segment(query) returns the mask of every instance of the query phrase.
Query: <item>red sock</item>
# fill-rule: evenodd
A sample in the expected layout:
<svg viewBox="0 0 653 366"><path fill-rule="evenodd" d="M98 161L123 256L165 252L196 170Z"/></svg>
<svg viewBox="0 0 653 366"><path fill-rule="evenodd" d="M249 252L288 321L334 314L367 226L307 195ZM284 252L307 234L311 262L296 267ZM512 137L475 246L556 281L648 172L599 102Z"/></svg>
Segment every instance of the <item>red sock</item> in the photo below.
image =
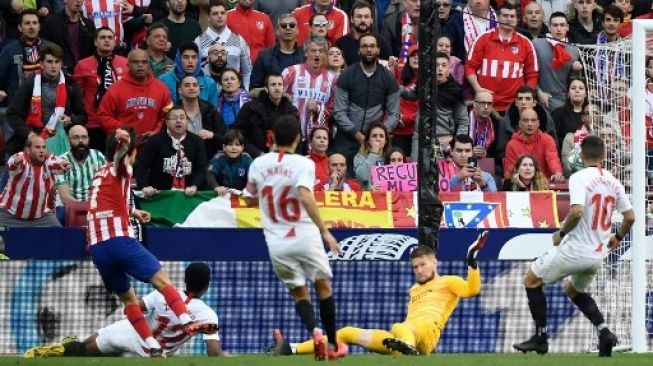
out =
<svg viewBox="0 0 653 366"><path fill-rule="evenodd" d="M142 311L137 303L133 303L125 306L124 312L130 322L136 331L143 340L145 340L150 337L152 337L152 332L148 324Z"/></svg>
<svg viewBox="0 0 653 366"><path fill-rule="evenodd" d="M187 314L187 309L177 290L174 286L170 284L164 287L161 292L164 297L166 302L178 318L183 314Z"/></svg>

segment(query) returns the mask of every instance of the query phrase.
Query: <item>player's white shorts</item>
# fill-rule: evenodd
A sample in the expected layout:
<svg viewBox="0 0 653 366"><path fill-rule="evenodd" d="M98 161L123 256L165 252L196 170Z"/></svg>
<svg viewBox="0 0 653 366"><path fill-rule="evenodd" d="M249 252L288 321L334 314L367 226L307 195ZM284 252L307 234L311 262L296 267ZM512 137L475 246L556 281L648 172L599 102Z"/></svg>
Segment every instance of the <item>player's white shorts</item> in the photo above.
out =
<svg viewBox="0 0 653 366"><path fill-rule="evenodd" d="M128 320L124 319L107 326L98 330L98 336L96 342L98 349L104 354L108 355L113 354L117 354L121 355L125 354L142 357L150 357L142 347L147 347Z"/></svg>
<svg viewBox="0 0 653 366"><path fill-rule="evenodd" d="M275 273L288 289L292 289L301 286L305 286L308 279L312 281L319 279L328 279L332 278L332 273L321 236L296 239L280 244L270 245L268 248L273 268Z"/></svg>
<svg viewBox="0 0 653 366"><path fill-rule="evenodd" d="M532 263L531 268L532 272L538 277L542 279L545 284L555 283L568 276L571 283L576 290L585 293L603 262L601 258L581 257L570 254L558 246L550 249Z"/></svg>

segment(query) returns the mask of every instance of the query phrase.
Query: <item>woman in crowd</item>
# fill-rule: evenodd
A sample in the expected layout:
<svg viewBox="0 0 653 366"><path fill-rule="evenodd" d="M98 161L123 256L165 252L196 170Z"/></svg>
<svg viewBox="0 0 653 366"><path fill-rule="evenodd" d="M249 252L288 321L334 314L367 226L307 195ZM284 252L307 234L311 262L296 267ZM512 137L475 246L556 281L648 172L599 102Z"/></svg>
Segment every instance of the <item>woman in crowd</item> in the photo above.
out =
<svg viewBox="0 0 653 366"><path fill-rule="evenodd" d="M364 190L369 190L371 187L370 175L371 177L371 168L376 165L383 165L384 161L384 157L390 148L387 129L383 123L379 122L371 125L369 129L365 133L365 138L360 150L355 156L353 161L355 176L361 184Z"/></svg>
<svg viewBox="0 0 653 366"><path fill-rule="evenodd" d="M329 21L324 14L320 14L314 13L311 17L309 21L309 30L310 34L307 39L310 39L312 37L321 37L326 39L329 28Z"/></svg>
<svg viewBox="0 0 653 366"><path fill-rule="evenodd" d="M188 117L188 131L197 135L204 141L207 160L210 160L217 152L221 145L221 140L225 130L225 126L223 118L211 104L199 98L200 88L197 78L192 75L187 75L180 80L178 93L181 99L180 107L185 111Z"/></svg>
<svg viewBox="0 0 653 366"><path fill-rule="evenodd" d="M458 57L451 55L451 40L449 36L443 34L438 37L436 44L436 52L442 53L446 54L449 58L449 71L453 78L462 86L465 81L464 70L464 66L462 62Z"/></svg>
<svg viewBox="0 0 653 366"><path fill-rule="evenodd" d="M314 161L315 165L315 171L316 181L321 182L327 181L329 177L328 158L327 151L329 144L329 135L327 127L318 126L311 130L309 137L309 144L310 150L308 158Z"/></svg>
<svg viewBox="0 0 653 366"><path fill-rule="evenodd" d="M222 90L218 97L218 110L222 115L226 127L229 129L234 122L242 105L249 101L249 97L247 91L242 88L242 81L238 72L235 69L227 67L222 73L221 78L221 84Z"/></svg>
<svg viewBox="0 0 653 366"><path fill-rule="evenodd" d="M569 177L573 173L581 168L582 168L580 157L580 144L590 133L592 129L590 116L600 113L599 108L594 104L586 104L582 109L581 118L582 124L576 131L567 133L562 143L561 152L562 161L566 177Z"/></svg>
<svg viewBox="0 0 653 366"><path fill-rule="evenodd" d="M504 181L503 191L540 191L549 189L548 181L541 171L538 163L534 156L530 155L522 155L516 162L511 174L512 178Z"/></svg>
<svg viewBox="0 0 653 366"><path fill-rule="evenodd" d="M346 68L346 66L342 50L336 46L332 46L328 48L327 61L327 67L328 71L337 76Z"/></svg>
<svg viewBox="0 0 653 366"><path fill-rule="evenodd" d="M558 148L560 149L563 141L567 133L574 132L583 125L581 117L583 109L588 104L587 93L587 87L585 81L579 78L571 78L568 83L568 87L567 100L565 105L553 111L552 116L555 126Z"/></svg>
<svg viewBox="0 0 653 366"><path fill-rule="evenodd" d="M388 151L385 156L385 165L397 165L401 164L406 163L407 158L404 152L400 147L394 146L388 150Z"/></svg>

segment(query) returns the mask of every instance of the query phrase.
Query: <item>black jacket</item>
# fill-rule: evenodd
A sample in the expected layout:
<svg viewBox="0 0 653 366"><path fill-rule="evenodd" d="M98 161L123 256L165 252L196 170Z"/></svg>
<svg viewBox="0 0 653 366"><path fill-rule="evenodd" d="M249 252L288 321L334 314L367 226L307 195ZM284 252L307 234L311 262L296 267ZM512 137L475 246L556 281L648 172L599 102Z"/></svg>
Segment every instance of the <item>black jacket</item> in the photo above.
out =
<svg viewBox="0 0 653 366"><path fill-rule="evenodd" d="M160 190L168 190L172 188L173 174L176 164L176 156L177 152L173 147L172 139L165 130L148 139L145 143L141 152L138 156L134 168L134 175L137 181L137 185L139 189L150 186ZM207 166L206 154L204 150L204 144L201 138L192 133L188 132L182 143L189 170L185 175L185 181L186 187L195 186L200 190L204 185Z"/></svg>
<svg viewBox="0 0 653 366"><path fill-rule="evenodd" d="M240 130L245 137L245 151L255 158L264 153L268 152L270 146L266 145L268 134L270 134L276 120L280 117L286 115L294 115L298 117L298 109L285 97L282 98L280 103L277 107L271 102L267 93L263 90L257 99L252 100L244 104L241 108L234 124L232 128Z"/></svg>
<svg viewBox="0 0 653 366"><path fill-rule="evenodd" d="M92 21L80 15L79 37L79 59L75 59L72 50L72 46L69 40L68 25L70 22L69 17L65 14L65 10L48 16L42 26L41 32L42 38L46 39L62 47L64 54L64 58L63 63L66 68L67 72L72 74L75 66L79 60L95 54L94 38L96 29Z"/></svg>
<svg viewBox="0 0 653 366"><path fill-rule="evenodd" d="M580 23L577 18L573 19L570 19L569 24L568 40L570 43L587 44L593 45L597 43L597 37L599 33L603 30L602 23L603 17L598 11L594 11L592 18L593 18L593 28L592 32L588 32Z"/></svg>
<svg viewBox="0 0 653 366"><path fill-rule="evenodd" d="M342 50L343 55L346 65L351 65L355 63L360 62L360 56L358 46L358 41L354 38L353 34L350 33L336 40L335 45ZM381 37L377 35L379 42L380 54L379 58L386 60L393 55L391 48L389 44L386 39Z"/></svg>
<svg viewBox="0 0 653 366"><path fill-rule="evenodd" d="M274 73L280 74L287 67L292 65L304 63L305 61L305 56L303 51L300 47L296 47L291 59L291 63L282 63L282 53L278 44L274 46L266 49L259 53L258 57L253 67L250 83L250 89L263 87L267 75Z"/></svg>
<svg viewBox="0 0 653 366"><path fill-rule="evenodd" d="M34 84L34 77L24 80L18 89L13 99L8 108L6 117L9 125L14 131L14 134L5 146L5 151L9 154L13 154L21 151L30 132L40 133L41 129L36 130L26 124L25 120L29 115ZM77 83L70 75L66 75L65 78L67 94L66 105L64 113L72 119L72 125L85 125L88 117L82 99L82 95Z"/></svg>
<svg viewBox="0 0 653 366"><path fill-rule="evenodd" d="M214 133L214 137L209 140L203 140L204 144L207 161L209 161L222 147L222 139L226 129L223 117L211 104L200 99L199 102L200 112L202 120L202 129L210 131ZM165 123L162 130L166 129ZM178 105L182 108L183 108L183 105Z"/></svg>

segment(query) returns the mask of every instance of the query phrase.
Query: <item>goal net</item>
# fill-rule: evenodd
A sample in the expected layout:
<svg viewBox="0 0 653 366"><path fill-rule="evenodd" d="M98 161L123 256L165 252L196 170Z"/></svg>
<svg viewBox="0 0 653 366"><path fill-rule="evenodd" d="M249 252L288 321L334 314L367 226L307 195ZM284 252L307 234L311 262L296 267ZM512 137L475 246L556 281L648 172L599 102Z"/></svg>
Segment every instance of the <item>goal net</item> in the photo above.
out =
<svg viewBox="0 0 653 366"><path fill-rule="evenodd" d="M633 114L634 103L647 102L646 115L650 117L653 106L648 103L653 100L653 83L650 90L634 90L632 60L638 55L633 55L633 47L645 47L648 51L653 45L653 37L647 37L645 44L635 44L631 38L616 42L600 45L578 45L588 90L591 131L602 138L606 144L605 168L624 184L627 193L633 202L640 197L646 196L646 208L650 203L651 183L653 183L653 170L646 168L646 176L641 172L633 175L633 168L636 162L646 167L652 162L651 155L653 151L647 149L645 154L633 154L634 143L642 142L645 137L637 133L632 122L645 123L643 119L635 118ZM651 321L652 307L652 296L647 296L653 287L651 281L653 271L650 256L650 227L647 222L645 226L635 226L618 249L610 253L605 259L605 263L589 291L602 311L611 330L617 334L619 341L616 350L633 350L633 319L645 320L646 350L651 351L653 325ZM633 309L640 312L641 308L633 307L633 291L641 291L633 286L633 271L637 271L635 277L643 279L645 288L646 309L644 314L634 315ZM637 243L648 248L648 257L643 268L633 264L633 238L646 238L643 243ZM587 351L597 350L596 330L584 319L587 326L578 335L587 339ZM615 232L621 221L621 215L615 212L613 219ZM636 210L636 220L649 220L638 215ZM640 230L639 236L635 235L635 230Z"/></svg>

